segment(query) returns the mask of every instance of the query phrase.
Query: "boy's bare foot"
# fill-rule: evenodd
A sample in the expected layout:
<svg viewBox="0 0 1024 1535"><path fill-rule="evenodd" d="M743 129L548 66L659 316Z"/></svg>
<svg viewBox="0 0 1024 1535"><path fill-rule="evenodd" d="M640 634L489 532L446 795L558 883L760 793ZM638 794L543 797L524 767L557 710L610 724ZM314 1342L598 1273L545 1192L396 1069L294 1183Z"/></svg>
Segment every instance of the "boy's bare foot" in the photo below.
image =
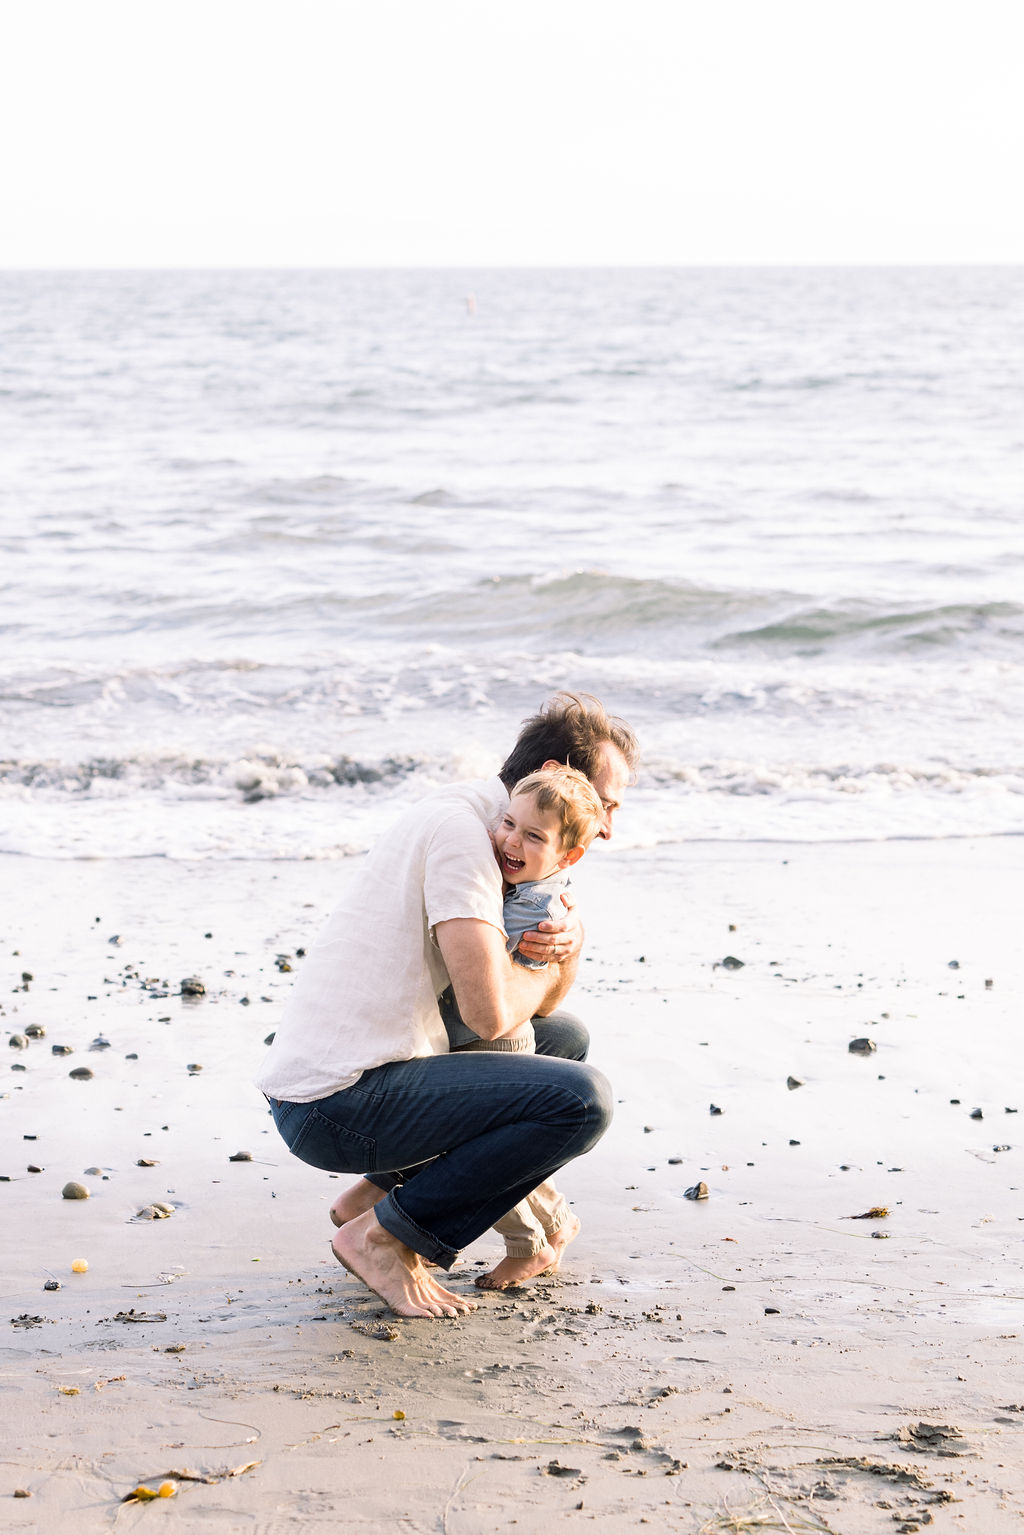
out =
<svg viewBox="0 0 1024 1535"><path fill-rule="evenodd" d="M518 1284L558 1268L566 1247L579 1233L582 1224L577 1216L571 1214L566 1222L548 1238L546 1246L537 1254L526 1258L506 1257L490 1272L476 1279L477 1286L484 1289L504 1289L511 1285Z"/></svg>
<svg viewBox="0 0 1024 1535"><path fill-rule="evenodd" d="M502 1290L512 1285L521 1284L548 1271L557 1265L557 1256L552 1246L546 1245L536 1254L525 1257L506 1257L492 1270L476 1279L475 1284L482 1289Z"/></svg>
<svg viewBox="0 0 1024 1535"><path fill-rule="evenodd" d="M364 1178L360 1178L357 1182L345 1190L331 1206L330 1217L335 1226L339 1227L372 1209L376 1203L385 1197L386 1192Z"/></svg>
<svg viewBox="0 0 1024 1535"><path fill-rule="evenodd" d="M338 1261L390 1306L395 1315L414 1318L454 1317L475 1309L475 1303L464 1299L438 1284L427 1271L420 1256L382 1227L371 1209L345 1223L332 1241L332 1250Z"/></svg>

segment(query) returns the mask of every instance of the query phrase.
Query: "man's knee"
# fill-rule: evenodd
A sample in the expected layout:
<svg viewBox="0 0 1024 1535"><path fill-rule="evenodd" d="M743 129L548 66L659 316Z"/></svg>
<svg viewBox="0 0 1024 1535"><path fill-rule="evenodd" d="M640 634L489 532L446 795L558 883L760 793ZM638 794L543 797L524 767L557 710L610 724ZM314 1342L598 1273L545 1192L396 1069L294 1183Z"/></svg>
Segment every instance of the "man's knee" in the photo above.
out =
<svg viewBox="0 0 1024 1535"><path fill-rule="evenodd" d="M594 1067L582 1064L578 1067L577 1088L583 1101L585 1116L592 1133L590 1145L594 1143L607 1131L613 1117L614 1103L611 1086L607 1078Z"/></svg>
<svg viewBox="0 0 1024 1535"><path fill-rule="evenodd" d="M580 1019L569 1012L558 1011L546 1017L534 1017L533 1022L536 1039L536 1054L581 1062L586 1061L590 1040L589 1032Z"/></svg>

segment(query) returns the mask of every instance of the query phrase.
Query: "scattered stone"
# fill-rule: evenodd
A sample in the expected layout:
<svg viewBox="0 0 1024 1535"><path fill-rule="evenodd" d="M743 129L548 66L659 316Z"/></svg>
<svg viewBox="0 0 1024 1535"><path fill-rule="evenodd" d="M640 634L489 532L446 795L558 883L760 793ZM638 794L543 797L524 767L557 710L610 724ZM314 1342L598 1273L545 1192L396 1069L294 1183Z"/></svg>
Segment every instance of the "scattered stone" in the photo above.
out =
<svg viewBox="0 0 1024 1535"><path fill-rule="evenodd" d="M91 1043L89 1047L89 1051L101 1051L110 1048L110 1041L101 1036L97 1036Z"/></svg>
<svg viewBox="0 0 1024 1535"><path fill-rule="evenodd" d="M992 989L994 985L994 980L991 978L986 978L984 981L984 985L985 989Z"/></svg>
<svg viewBox="0 0 1024 1535"><path fill-rule="evenodd" d="M540 1468L540 1474L558 1477L577 1477L581 1475L581 1468L574 1468L561 1465L561 1463L556 1459L549 1462L547 1466Z"/></svg>
<svg viewBox="0 0 1024 1535"><path fill-rule="evenodd" d="M88 1080L94 1078L94 1073L92 1069L84 1066L72 1069L69 1073L69 1078L75 1080Z"/></svg>
<svg viewBox="0 0 1024 1535"><path fill-rule="evenodd" d="M684 1197L689 1200L697 1201L701 1200L705 1200L709 1198L709 1190L707 1184L702 1181L694 1185L684 1191Z"/></svg>
<svg viewBox="0 0 1024 1535"><path fill-rule="evenodd" d="M152 1167L160 1164L157 1159L153 1159L141 1158L136 1161L136 1165L140 1167Z"/></svg>
<svg viewBox="0 0 1024 1535"><path fill-rule="evenodd" d="M264 1044L268 1046L272 1044L275 1038L276 1031L272 1031L264 1040Z"/></svg>
<svg viewBox="0 0 1024 1535"><path fill-rule="evenodd" d="M1004 1113L1011 1114L1016 1114L1019 1110L1015 1107L1004 1107Z"/></svg>
<svg viewBox="0 0 1024 1535"><path fill-rule="evenodd" d="M14 1072L27 1072L27 1068L22 1062L13 1062L10 1069Z"/></svg>
<svg viewBox="0 0 1024 1535"><path fill-rule="evenodd" d="M139 1058L138 1054L133 1052L126 1055L125 1058L127 1060L138 1060Z"/></svg>
<svg viewBox="0 0 1024 1535"><path fill-rule="evenodd" d="M73 1053L73 1047L66 1045L53 1045L51 1048L51 1053L56 1056L65 1056Z"/></svg>
<svg viewBox="0 0 1024 1535"><path fill-rule="evenodd" d="M979 1107L972 1110L969 1117L974 1120L983 1120L983 1112L980 1107Z"/></svg>
<svg viewBox="0 0 1024 1535"><path fill-rule="evenodd" d="M799 1140L790 1138L789 1143L790 1146L798 1146L802 1143Z"/></svg>
<svg viewBox="0 0 1024 1535"><path fill-rule="evenodd" d="M186 1068L189 1074L193 1075L202 1071L203 1067L201 1063L189 1063Z"/></svg>
<svg viewBox="0 0 1024 1535"><path fill-rule="evenodd" d="M736 1288L734 1285L722 1285L723 1292L734 1292Z"/></svg>
<svg viewBox="0 0 1024 1535"><path fill-rule="evenodd" d="M44 1282L44 1291L58 1291L61 1287L60 1281L56 1279L52 1278Z"/></svg>
<svg viewBox="0 0 1024 1535"><path fill-rule="evenodd" d="M875 1230L871 1234L872 1239L889 1239L891 1233L884 1232L879 1230Z"/></svg>
<svg viewBox="0 0 1024 1535"><path fill-rule="evenodd" d="M709 1114L712 1116L720 1116L723 1112L722 1108L712 1103L709 1106Z"/></svg>
<svg viewBox="0 0 1024 1535"><path fill-rule="evenodd" d="M861 1055L869 1055L877 1050L877 1045L870 1038L864 1037L854 1039L850 1042L848 1048L849 1052Z"/></svg>
<svg viewBox="0 0 1024 1535"><path fill-rule="evenodd" d="M721 962L722 968L734 971L744 967L745 962L732 955L726 955Z"/></svg>
<svg viewBox="0 0 1024 1535"><path fill-rule="evenodd" d="M32 972L22 971L21 976L22 984L27 985L34 980L34 976Z"/></svg>
<svg viewBox="0 0 1024 1535"><path fill-rule="evenodd" d="M874 1220L886 1218L890 1213L888 1207L880 1206L872 1207L868 1210L859 1214L842 1218L846 1219L861 1220Z"/></svg>
<svg viewBox="0 0 1024 1535"><path fill-rule="evenodd" d="M45 1038L46 1030L43 1025L36 1023L27 1025L24 1031L27 1036L31 1039Z"/></svg>
<svg viewBox="0 0 1024 1535"><path fill-rule="evenodd" d="M805 1085L803 1080L791 1075L787 1077L786 1082L787 1088L791 1091L801 1087Z"/></svg>
<svg viewBox="0 0 1024 1535"><path fill-rule="evenodd" d="M133 1308L126 1311L117 1312L111 1320L127 1323L148 1323L163 1322L167 1320L167 1315L163 1313L154 1313L136 1312Z"/></svg>
<svg viewBox="0 0 1024 1535"><path fill-rule="evenodd" d="M19 1488L14 1489L12 1496L17 1499L24 1499L28 1498L32 1495L29 1489Z"/></svg>
<svg viewBox="0 0 1024 1535"><path fill-rule="evenodd" d="M18 1033L10 1035L9 1042L9 1046L14 1049L24 1049L28 1047L29 1041L25 1034Z"/></svg>
<svg viewBox="0 0 1024 1535"><path fill-rule="evenodd" d="M123 942L122 936L118 934L114 934L108 939L108 943L113 946L121 946Z"/></svg>
<svg viewBox="0 0 1024 1535"><path fill-rule="evenodd" d="M997 1153L1010 1151L1012 1147L1008 1144L999 1144L994 1146L993 1147L993 1151Z"/></svg>
<svg viewBox="0 0 1024 1535"><path fill-rule="evenodd" d="M98 1165L85 1169L85 1175L99 1177L103 1176L103 1171Z"/></svg>
<svg viewBox="0 0 1024 1535"><path fill-rule="evenodd" d="M164 1203L156 1203L140 1208L133 1220L155 1220L169 1218L174 1212L174 1206Z"/></svg>
<svg viewBox="0 0 1024 1535"><path fill-rule="evenodd" d="M293 970L289 960L289 956L285 955L277 955L275 962L278 971L284 973L289 973Z"/></svg>
<svg viewBox="0 0 1024 1535"><path fill-rule="evenodd" d="M776 1315L781 1314L779 1308L771 1307L764 1307L764 1315Z"/></svg>
<svg viewBox="0 0 1024 1535"><path fill-rule="evenodd" d="M201 996L205 995L206 989L204 984L201 979L195 976L191 976L181 980L180 985L180 992L182 996Z"/></svg>
<svg viewBox="0 0 1024 1535"><path fill-rule="evenodd" d="M250 999L248 996L244 996L239 999L239 1004L243 1006L247 1006L251 1005Z"/></svg>
<svg viewBox="0 0 1024 1535"><path fill-rule="evenodd" d="M229 1162L253 1162L253 1155L247 1151L239 1151L229 1156Z"/></svg>
<svg viewBox="0 0 1024 1535"><path fill-rule="evenodd" d="M90 1191L86 1186L76 1181L69 1181L64 1186L62 1190L62 1198L69 1200L81 1200L90 1198Z"/></svg>
<svg viewBox="0 0 1024 1535"><path fill-rule="evenodd" d="M26 1169L28 1173L33 1174L43 1173L44 1169L38 1165L32 1164L28 1164Z"/></svg>
<svg viewBox="0 0 1024 1535"><path fill-rule="evenodd" d="M669 1157L668 1160L668 1165L681 1165L684 1159L680 1157Z"/></svg>
<svg viewBox="0 0 1024 1535"><path fill-rule="evenodd" d="M958 970L960 967L960 962L955 959L948 962L948 968L954 970Z"/></svg>
<svg viewBox="0 0 1024 1535"><path fill-rule="evenodd" d="M643 1128L643 1133L646 1134L653 1133L654 1127L646 1124Z"/></svg>

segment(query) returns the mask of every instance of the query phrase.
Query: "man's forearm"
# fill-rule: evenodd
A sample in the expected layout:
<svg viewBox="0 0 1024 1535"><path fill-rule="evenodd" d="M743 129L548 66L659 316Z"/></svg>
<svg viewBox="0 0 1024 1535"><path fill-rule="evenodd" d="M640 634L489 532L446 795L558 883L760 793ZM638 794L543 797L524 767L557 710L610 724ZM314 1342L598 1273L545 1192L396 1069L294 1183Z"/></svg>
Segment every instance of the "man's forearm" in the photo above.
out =
<svg viewBox="0 0 1024 1535"><path fill-rule="evenodd" d="M546 1017L556 1010L570 990L575 980L579 961L578 952L559 964L549 964L548 971L553 973L549 987L542 1002L534 1011L537 1016Z"/></svg>

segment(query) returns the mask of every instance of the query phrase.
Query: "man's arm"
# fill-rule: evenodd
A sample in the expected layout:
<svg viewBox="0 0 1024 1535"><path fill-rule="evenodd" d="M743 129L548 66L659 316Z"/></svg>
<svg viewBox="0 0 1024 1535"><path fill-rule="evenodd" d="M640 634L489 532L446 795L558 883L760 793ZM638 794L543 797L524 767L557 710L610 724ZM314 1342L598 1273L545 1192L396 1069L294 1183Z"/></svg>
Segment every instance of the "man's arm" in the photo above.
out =
<svg viewBox="0 0 1024 1535"><path fill-rule="evenodd" d="M503 933L487 922L472 918L456 918L436 923L436 938L451 979L462 1020L483 1039L496 1039L512 1032L536 1013L544 1017L554 1010L571 985L576 971L576 956L568 956L563 963L549 962L545 970L532 970L514 964L506 951Z"/></svg>

